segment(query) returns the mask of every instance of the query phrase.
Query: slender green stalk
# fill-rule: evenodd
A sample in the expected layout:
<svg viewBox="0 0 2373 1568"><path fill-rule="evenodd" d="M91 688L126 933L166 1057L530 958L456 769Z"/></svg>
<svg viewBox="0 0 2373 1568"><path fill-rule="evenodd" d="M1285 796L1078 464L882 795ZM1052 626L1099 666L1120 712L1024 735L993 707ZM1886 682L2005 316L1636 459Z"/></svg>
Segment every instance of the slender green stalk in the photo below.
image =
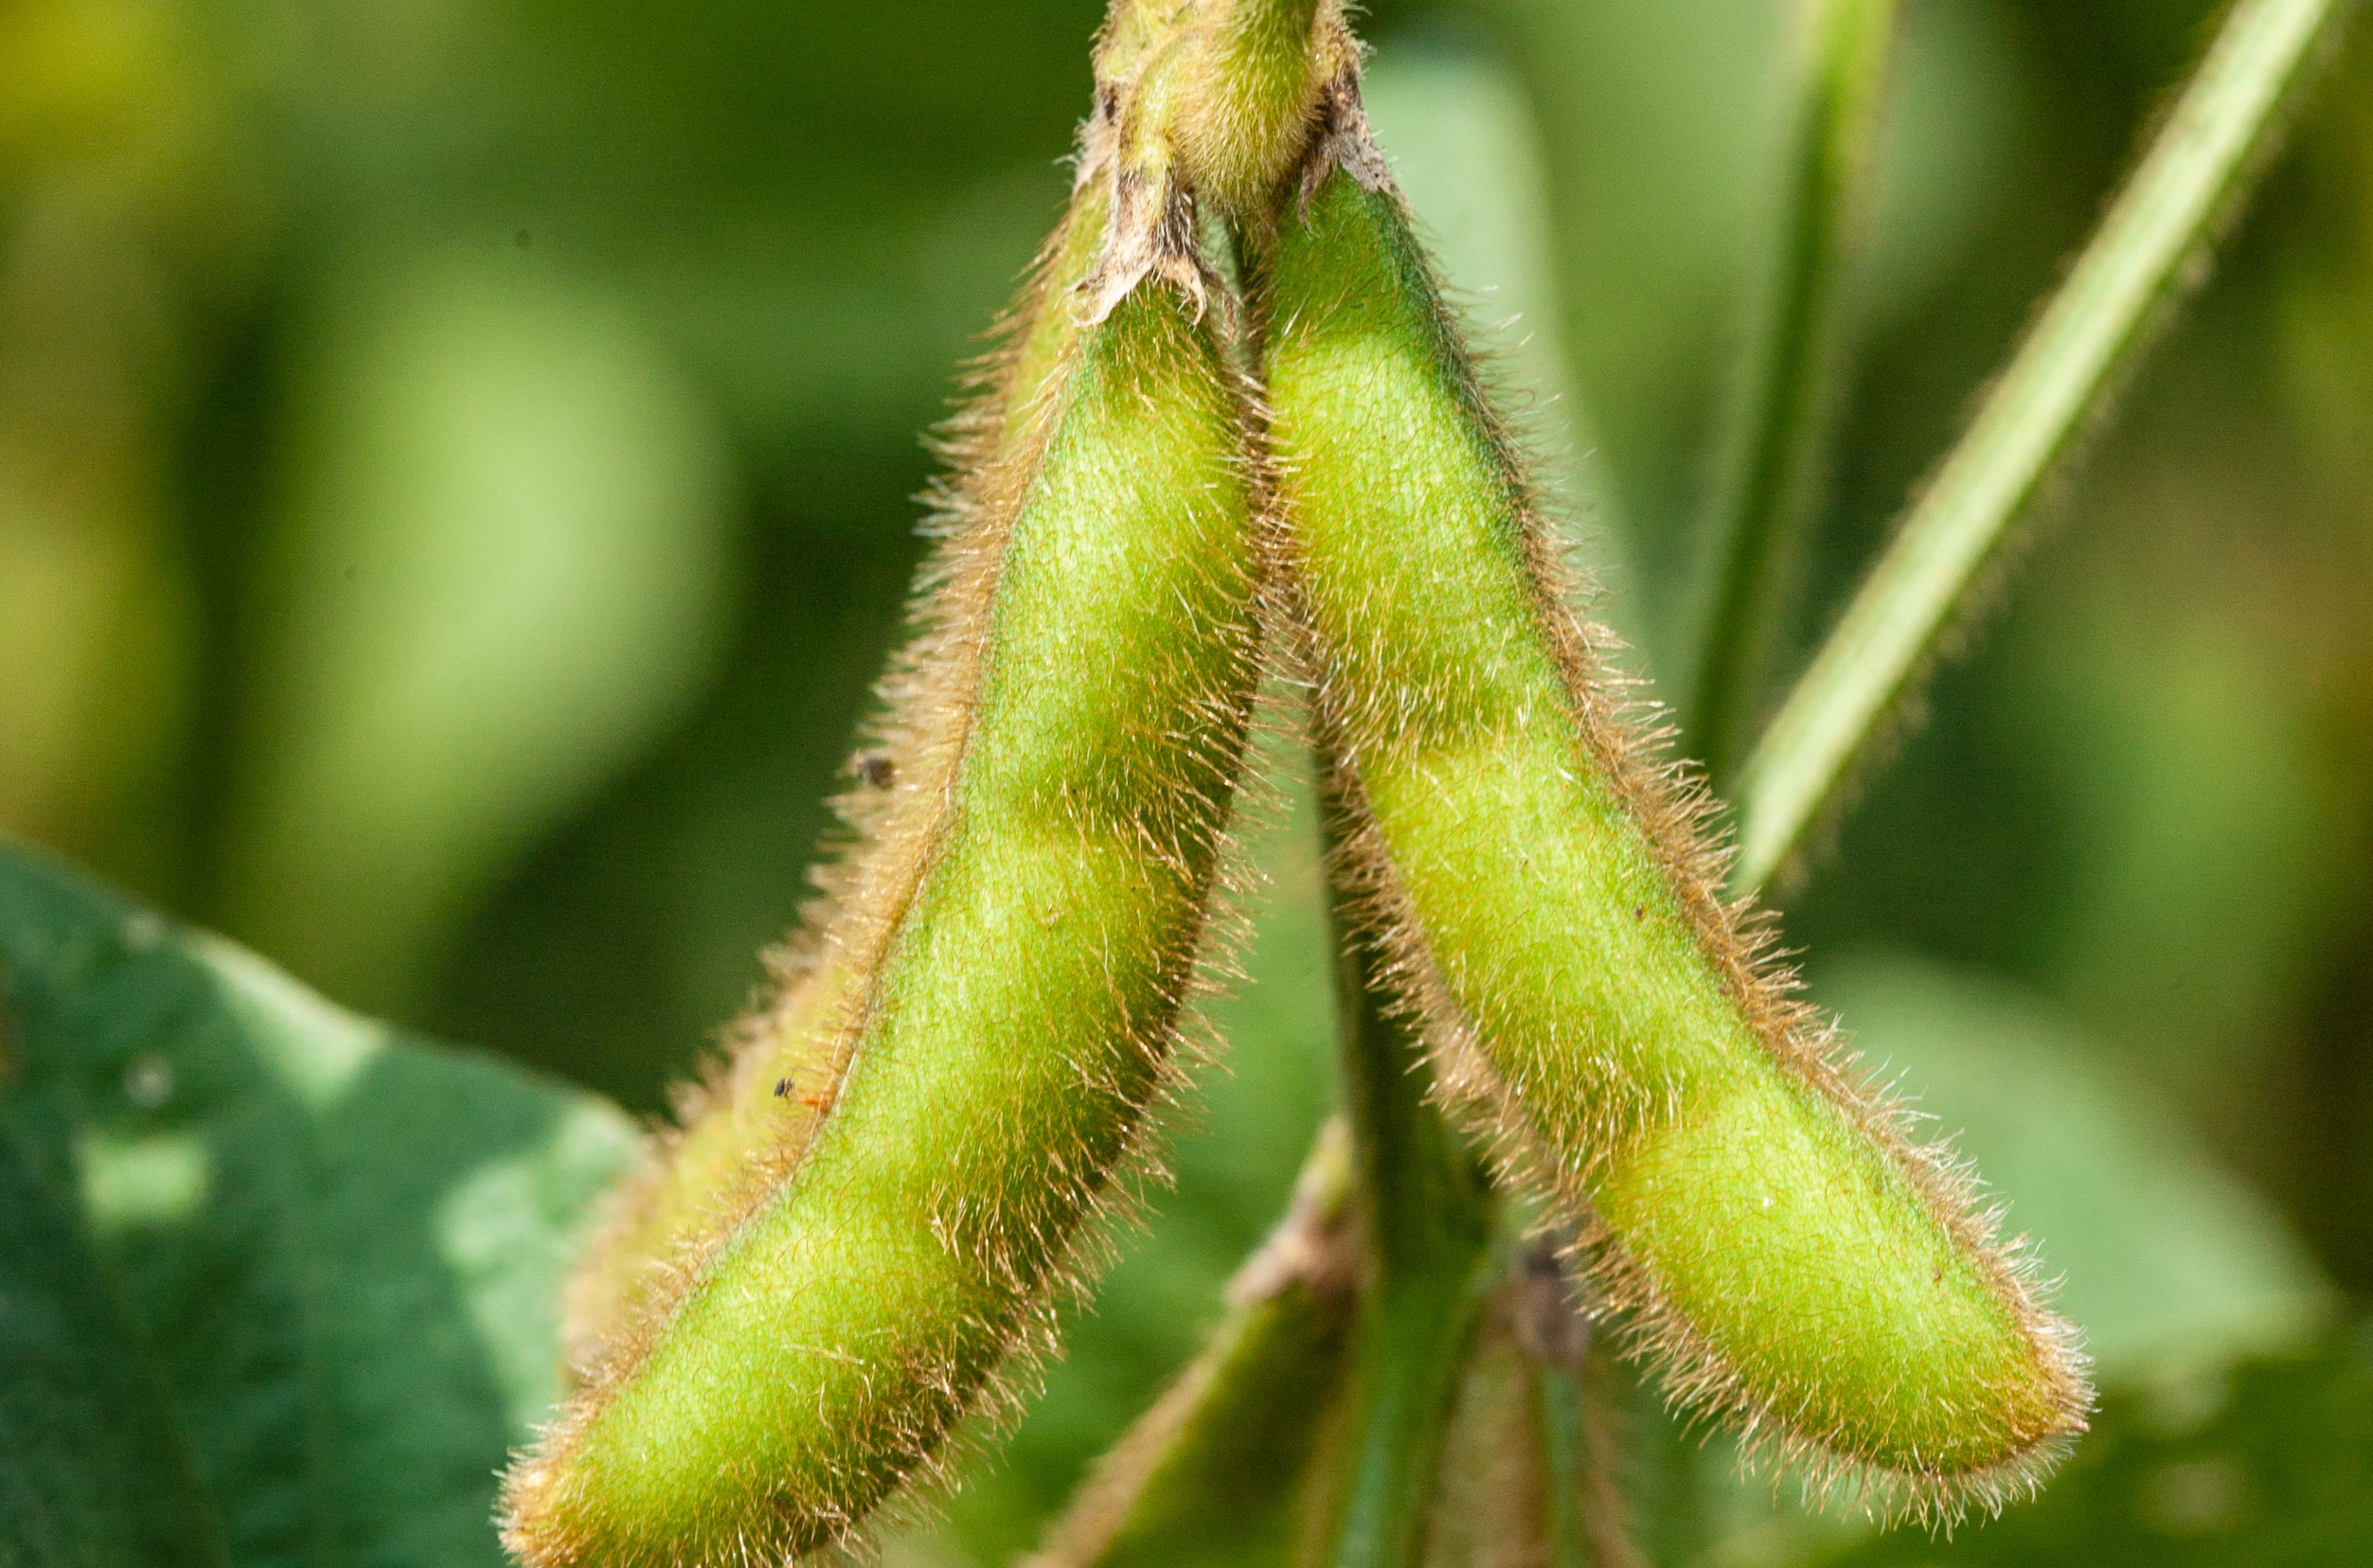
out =
<svg viewBox="0 0 2373 1568"><path fill-rule="evenodd" d="M1871 154L1898 9L1896 0L1807 0L1794 63L1781 204L1710 531L1717 561L1690 715L1692 745L1717 793L1724 788L1752 735L1800 582L1806 534L1822 490L1845 347L1846 283L1869 205Z"/></svg>
<svg viewBox="0 0 2373 1568"><path fill-rule="evenodd" d="M1482 1310L1492 1226L1487 1184L1439 1109L1428 1098L1433 1074L1412 1021L1387 1009L1381 954L1361 916L1343 838L1355 829L1347 802L1330 792L1326 813L1341 1004L1342 1061L1370 1270L1353 1344L1353 1413L1335 1524L1326 1560L1335 1568L1412 1568L1423 1557L1435 1483L1466 1356ZM1327 778L1340 776L1331 757L1321 758Z"/></svg>
<svg viewBox="0 0 2373 1568"><path fill-rule="evenodd" d="M1615 1444L1602 1388L1594 1385L1608 1374L1607 1346L1597 1340L1577 1286L1560 1257L1571 1238L1553 1229L1541 1232L1515 1256L1506 1286L1516 1338L1534 1385L1536 1425L1545 1484L1541 1525L1547 1568L1634 1568L1639 1559L1628 1531L1625 1506L1615 1484L1612 1455Z"/></svg>
<svg viewBox="0 0 2373 1568"><path fill-rule="evenodd" d="M1587 1502L1589 1460L1583 1393L1579 1372L1564 1367L1543 1367L1537 1373L1541 1409L1542 1445L1549 1479L1546 1529L1550 1568L1590 1568L1591 1559Z"/></svg>
<svg viewBox="0 0 2373 1568"><path fill-rule="evenodd" d="M1436 1492L1422 1568L1551 1568L1555 1560L1549 1537L1552 1482L1543 1436L1542 1390L1536 1369L1512 1330L1505 1290L1495 1293L1461 1368L1458 1393L1434 1484Z"/></svg>
<svg viewBox="0 0 2373 1568"><path fill-rule="evenodd" d="M1351 1235L1352 1165L1347 1129L1338 1118L1324 1129L1306 1162L1287 1218L1230 1282L1228 1312L1188 1367L1097 1467L1030 1563L1033 1568L1213 1568L1282 1560L1299 1533L1314 1464L1339 1407L1359 1254Z"/></svg>
<svg viewBox="0 0 2373 1568"><path fill-rule="evenodd" d="M2142 341L2154 308L2199 278L2202 246L2275 135L2284 100L2320 41L2335 33L2351 0L2239 0L2226 19L2164 128L1950 455L1746 762L1738 784L1742 814L1735 884L1759 887L1790 855L1925 663L2045 473L2066 451Z"/></svg>

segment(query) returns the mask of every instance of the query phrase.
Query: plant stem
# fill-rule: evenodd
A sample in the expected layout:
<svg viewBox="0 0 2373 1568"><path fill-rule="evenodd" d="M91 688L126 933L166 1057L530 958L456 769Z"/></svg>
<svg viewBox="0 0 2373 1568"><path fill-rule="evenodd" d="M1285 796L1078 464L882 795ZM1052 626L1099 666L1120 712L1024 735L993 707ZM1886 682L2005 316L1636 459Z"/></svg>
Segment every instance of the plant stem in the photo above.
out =
<svg viewBox="0 0 2373 1568"><path fill-rule="evenodd" d="M2165 126L1998 382L1746 762L1738 783L1742 813L1736 883L1743 889L1761 885L1793 851L1851 765L1929 659L2007 532L2142 342L2154 308L2198 281L2210 231L2275 138L2282 105L2318 42L2335 34L2351 0L2240 0L2228 15Z"/></svg>
<svg viewBox="0 0 2373 1568"><path fill-rule="evenodd" d="M1348 830L1347 803L1331 796L1324 804L1329 840L1328 861L1339 961L1341 1054L1369 1268L1353 1343L1353 1410L1329 1561L1334 1568L1411 1568L1422 1559L1444 1435L1488 1282L1491 1215L1487 1183L1427 1091L1433 1078L1416 1031L1383 1002L1380 953L1357 915L1357 894L1347 887L1342 838ZM1334 775L1330 759L1321 758L1322 778Z"/></svg>
<svg viewBox="0 0 2373 1568"><path fill-rule="evenodd" d="M1190 1562L1214 1562L1244 1558L1293 1535L1293 1522L1330 1415L1339 1402L1355 1260L1348 1236L1352 1173L1347 1130L1338 1119L1323 1129L1304 1166L1288 1216L1229 1285L1229 1310L1189 1366L1098 1464L1031 1561L1034 1568L1124 1568L1177 1561L1182 1539L1196 1542Z"/></svg>
<svg viewBox="0 0 2373 1568"><path fill-rule="evenodd" d="M1581 1375L1577 1368L1546 1365L1537 1370L1543 1448L1549 1480L1546 1526L1549 1568L1591 1568L1589 1522L1586 1506L1589 1494L1587 1434Z"/></svg>
<svg viewBox="0 0 2373 1568"><path fill-rule="evenodd" d="M1804 6L1788 130L1787 160L1775 237L1733 422L1710 534L1718 555L1689 716L1693 746L1717 792L1724 788L1749 741L1797 595L1806 534L1822 489L1844 352L1845 284L1867 208L1871 151L1897 15L1897 0L1811 0Z"/></svg>
<svg viewBox="0 0 2373 1568"><path fill-rule="evenodd" d="M1297 165L1311 136L1318 86L1312 31L1320 13L1319 0L1204 0L1194 18L1186 113L1180 128L1195 170L1200 197L1240 220L1267 210Z"/></svg>

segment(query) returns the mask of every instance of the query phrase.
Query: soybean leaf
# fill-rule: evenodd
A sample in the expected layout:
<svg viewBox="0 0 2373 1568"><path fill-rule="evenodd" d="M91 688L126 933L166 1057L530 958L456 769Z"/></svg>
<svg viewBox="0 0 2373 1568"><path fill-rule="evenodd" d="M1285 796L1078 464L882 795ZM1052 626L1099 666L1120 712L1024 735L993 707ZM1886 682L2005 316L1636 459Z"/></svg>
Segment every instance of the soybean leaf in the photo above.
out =
<svg viewBox="0 0 2373 1568"><path fill-rule="evenodd" d="M1951 453L1741 769L1737 795L1741 811L1737 883L1759 887L1790 854L1933 653L2046 474L2067 451L2147 339L2154 312L2204 274L2204 244L2272 142L2284 102L2307 62L2352 9L2347 0L2239 0L2150 148Z"/></svg>
<svg viewBox="0 0 2373 1568"><path fill-rule="evenodd" d="M72 1352L147 1378L170 1413L147 1430L186 1444L233 1565L500 1564L491 1519L495 1472L554 1397L557 1290L589 1202L622 1167L632 1148L629 1125L606 1103L497 1062L390 1032L339 1011L227 943L190 932L20 847L0 844L0 974L5 974L9 1064L0 1124L33 1182L62 1197L92 1258L80 1290L118 1302L128 1343L110 1348L105 1313L84 1313ZM1 1266L12 1280L27 1267L14 1244ZM171 1488L163 1460L149 1485Z"/></svg>
<svg viewBox="0 0 2373 1568"><path fill-rule="evenodd" d="M154 1368L104 1280L70 1207L36 1174L12 1137L0 1131L0 1365L8 1369L0 1383L0 1560L13 1568L212 1568L224 1560L221 1535Z"/></svg>

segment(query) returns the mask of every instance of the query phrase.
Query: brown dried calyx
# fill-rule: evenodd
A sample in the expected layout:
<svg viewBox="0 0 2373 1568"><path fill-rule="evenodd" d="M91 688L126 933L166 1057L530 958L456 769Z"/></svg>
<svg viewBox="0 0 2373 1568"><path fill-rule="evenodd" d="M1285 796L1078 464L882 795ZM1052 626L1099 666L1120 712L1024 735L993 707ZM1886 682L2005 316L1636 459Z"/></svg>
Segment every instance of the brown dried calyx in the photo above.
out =
<svg viewBox="0 0 2373 1568"><path fill-rule="evenodd" d="M1170 284L1194 305L1199 317L1216 297L1228 309L1229 292L1202 258L1197 205L1178 151L1178 120L1187 51L1186 34L1175 31L1111 62L1100 51L1096 116L1087 129L1081 178L1109 180L1111 219L1103 251L1081 288L1085 320L1099 322L1146 277L1155 276Z"/></svg>

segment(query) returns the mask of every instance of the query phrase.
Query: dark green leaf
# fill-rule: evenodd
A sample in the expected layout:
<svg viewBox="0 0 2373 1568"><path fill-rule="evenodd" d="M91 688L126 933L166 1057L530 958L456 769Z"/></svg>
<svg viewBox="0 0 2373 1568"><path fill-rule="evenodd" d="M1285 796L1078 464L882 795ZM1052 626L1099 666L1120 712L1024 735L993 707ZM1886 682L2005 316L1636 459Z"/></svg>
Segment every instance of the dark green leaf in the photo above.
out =
<svg viewBox="0 0 2373 1568"><path fill-rule="evenodd" d="M34 1172L12 1138L0 1131L0 1562L10 1568L114 1568L221 1564L222 1539L158 1380L119 1303L111 1297L70 1208Z"/></svg>
<svg viewBox="0 0 2373 1568"><path fill-rule="evenodd" d="M239 949L193 934L22 850L0 846L0 971L6 972L12 1070L0 1117L36 1180L72 1200L99 1265L91 1286L119 1298L215 1504L233 1564L499 1564L491 1520L495 1472L554 1395L556 1292L589 1202L622 1166L632 1146L628 1125L604 1102L483 1059L400 1036L333 1009Z"/></svg>

